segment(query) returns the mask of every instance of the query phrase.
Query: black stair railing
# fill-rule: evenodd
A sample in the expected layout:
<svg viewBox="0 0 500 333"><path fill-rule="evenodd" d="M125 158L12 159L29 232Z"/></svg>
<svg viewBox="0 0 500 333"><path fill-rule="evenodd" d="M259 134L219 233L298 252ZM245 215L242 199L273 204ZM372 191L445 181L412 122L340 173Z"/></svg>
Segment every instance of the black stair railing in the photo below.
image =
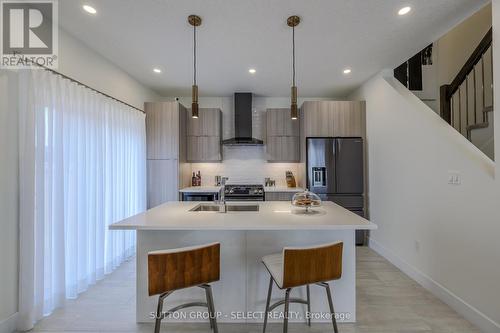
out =
<svg viewBox="0 0 500 333"><path fill-rule="evenodd" d="M485 55L491 51L492 41L492 29L490 29L451 83L440 87L440 114L442 118L466 136L470 141L470 131L476 128L482 128L488 125L487 113L493 111L493 105L485 105L485 99L486 89L493 90L492 69L492 56L491 59L491 65L485 68ZM485 85L485 77L491 77L491 84L489 87ZM480 96L482 101L478 107L476 99ZM454 97L458 102L454 103ZM469 101L470 97L475 100ZM464 85L466 89L461 89ZM479 106L480 110L476 110ZM468 90L473 88L473 91Z"/></svg>

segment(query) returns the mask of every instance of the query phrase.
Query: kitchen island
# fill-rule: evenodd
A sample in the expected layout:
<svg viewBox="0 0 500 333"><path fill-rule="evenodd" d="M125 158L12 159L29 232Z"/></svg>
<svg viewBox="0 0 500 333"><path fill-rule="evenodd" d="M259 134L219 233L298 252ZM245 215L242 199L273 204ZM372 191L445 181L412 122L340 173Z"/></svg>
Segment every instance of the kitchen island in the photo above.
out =
<svg viewBox="0 0 500 333"><path fill-rule="evenodd" d="M376 229L376 225L332 202L324 202L322 207L316 209L310 214L305 214L303 210L293 208L289 202L230 202L227 206L253 206L258 211L238 211L230 210L226 213L219 213L211 211L192 211L202 205L212 205L206 202L170 202L111 225L110 230L137 230L137 247L136 316L137 322L148 322L152 320L150 314L155 311L157 297L148 297L147 274L147 254L151 251L204 244L215 242L221 242L221 280L213 284L216 310L221 313L219 322L262 322L261 314L264 310L269 278L268 274L260 260L265 255L281 252L285 246L309 246L340 241L344 241L343 266L343 274L341 279L332 283L335 307L340 322L354 322L356 317L355 240L355 230L365 230ZM311 286L312 313L317 315L318 319L313 318L312 322L329 322L323 314L328 313L328 305L323 288ZM169 308L179 304L204 299L203 291L192 288L174 293L167 302ZM292 292L292 297L305 297L305 288L298 288ZM304 306L293 304L291 310L302 316L304 312ZM284 298L284 292L274 287L273 299ZM188 316L177 320L184 321L206 321ZM304 321L304 318L293 318L289 321ZM279 316L275 321L282 321Z"/></svg>

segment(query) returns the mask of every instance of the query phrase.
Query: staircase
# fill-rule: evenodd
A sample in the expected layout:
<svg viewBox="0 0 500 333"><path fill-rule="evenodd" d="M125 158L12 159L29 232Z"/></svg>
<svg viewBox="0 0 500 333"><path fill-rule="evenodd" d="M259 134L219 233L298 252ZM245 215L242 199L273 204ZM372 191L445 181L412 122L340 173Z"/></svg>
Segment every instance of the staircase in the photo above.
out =
<svg viewBox="0 0 500 333"><path fill-rule="evenodd" d="M453 81L449 84L440 87L440 116L492 159L494 159L493 138L493 68L492 45L492 30L490 29Z"/></svg>

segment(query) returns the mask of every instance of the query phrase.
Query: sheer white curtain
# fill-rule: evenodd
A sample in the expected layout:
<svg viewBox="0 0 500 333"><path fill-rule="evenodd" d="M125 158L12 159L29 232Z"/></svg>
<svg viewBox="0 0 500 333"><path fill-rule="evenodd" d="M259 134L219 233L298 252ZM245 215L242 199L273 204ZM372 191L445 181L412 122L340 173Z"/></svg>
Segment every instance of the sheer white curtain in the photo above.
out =
<svg viewBox="0 0 500 333"><path fill-rule="evenodd" d="M20 82L20 308L20 330L27 330L33 327L33 323L62 304L66 298L73 298L119 265L135 252L135 233L131 231L109 231L107 225L145 210L146 206L146 159L145 114L45 70L34 70L21 73Z"/></svg>

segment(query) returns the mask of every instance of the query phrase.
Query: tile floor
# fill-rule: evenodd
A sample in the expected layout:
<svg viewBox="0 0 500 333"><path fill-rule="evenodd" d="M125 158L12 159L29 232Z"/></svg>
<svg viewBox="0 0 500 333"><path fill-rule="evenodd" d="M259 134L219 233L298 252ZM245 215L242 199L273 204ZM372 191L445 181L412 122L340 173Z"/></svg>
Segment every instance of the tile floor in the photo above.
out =
<svg viewBox="0 0 500 333"><path fill-rule="evenodd" d="M368 248L358 248L357 292L357 323L339 325L340 333L479 333L481 332L461 317L445 304L441 302L383 258ZM135 323L135 259L124 264L112 274L92 287L77 299L68 301L66 306L57 310L51 315L40 321L35 327L33 332L104 332L136 332L153 333L153 325ZM161 333L211 333L208 324L165 324ZM261 325L249 325L219 324L219 333L254 333L261 332ZM289 333L299 332L304 333L334 332L330 325L313 324L311 328L301 324L292 324ZM271 324L267 332L274 333L283 331L281 325Z"/></svg>

